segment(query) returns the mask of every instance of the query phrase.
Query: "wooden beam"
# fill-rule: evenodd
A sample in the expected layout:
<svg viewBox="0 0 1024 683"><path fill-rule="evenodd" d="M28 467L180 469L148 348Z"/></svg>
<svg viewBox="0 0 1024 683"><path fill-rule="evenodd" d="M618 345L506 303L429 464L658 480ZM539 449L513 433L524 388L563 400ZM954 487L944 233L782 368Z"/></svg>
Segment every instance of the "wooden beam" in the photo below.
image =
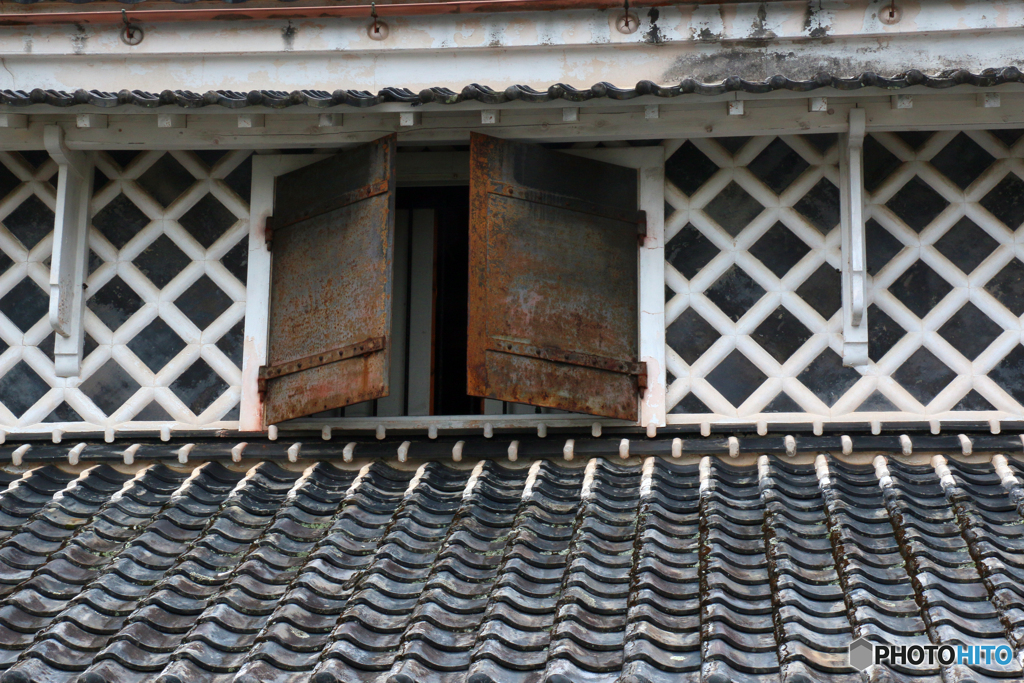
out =
<svg viewBox="0 0 1024 683"><path fill-rule="evenodd" d="M78 375L80 369L85 335L83 325L84 297L83 287L88 251L88 209L92 191L93 163L91 154L69 150L64 143L64 130L55 124L44 129L44 140L47 151L58 164L58 181L50 280L49 322L56 334L54 354L57 377L73 377Z"/></svg>
<svg viewBox="0 0 1024 683"><path fill-rule="evenodd" d="M842 255L843 349L843 364L852 367L862 367L868 365L867 284L865 227L863 211L864 206L863 145L865 136L866 120L865 109L852 109L849 114L849 132L840 136L839 153Z"/></svg>

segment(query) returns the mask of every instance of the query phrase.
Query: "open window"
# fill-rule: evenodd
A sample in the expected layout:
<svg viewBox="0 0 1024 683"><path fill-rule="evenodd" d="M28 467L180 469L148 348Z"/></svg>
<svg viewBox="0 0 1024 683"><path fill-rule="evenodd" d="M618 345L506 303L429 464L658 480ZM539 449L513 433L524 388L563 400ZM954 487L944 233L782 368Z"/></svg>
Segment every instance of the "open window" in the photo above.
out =
<svg viewBox="0 0 1024 683"><path fill-rule="evenodd" d="M265 426L298 417L392 417L565 411L635 421L646 377L638 356L638 237L645 225L638 207L638 171L533 145L473 134L469 148L456 149L445 156L444 180L436 185L402 168L423 169L413 153L398 154L394 135L332 156L277 177L271 229L272 265L267 362L259 374Z"/></svg>

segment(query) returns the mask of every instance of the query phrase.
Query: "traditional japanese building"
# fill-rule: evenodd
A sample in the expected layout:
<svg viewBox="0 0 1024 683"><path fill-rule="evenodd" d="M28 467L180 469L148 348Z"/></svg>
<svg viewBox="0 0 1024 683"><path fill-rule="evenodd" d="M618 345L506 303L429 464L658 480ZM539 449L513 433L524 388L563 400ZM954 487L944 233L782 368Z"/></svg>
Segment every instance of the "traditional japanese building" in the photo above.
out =
<svg viewBox="0 0 1024 683"><path fill-rule="evenodd" d="M1024 0L666 3L559 0L72 2L39 0L0 8L0 683L774 683L1024 681L1024 55Z"/></svg>

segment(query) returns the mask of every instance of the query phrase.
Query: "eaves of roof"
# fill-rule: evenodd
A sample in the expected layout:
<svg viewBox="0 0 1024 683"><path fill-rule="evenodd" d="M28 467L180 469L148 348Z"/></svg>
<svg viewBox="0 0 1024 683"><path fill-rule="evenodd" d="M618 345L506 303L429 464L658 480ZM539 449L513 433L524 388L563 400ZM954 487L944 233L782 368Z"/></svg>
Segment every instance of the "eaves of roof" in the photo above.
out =
<svg viewBox="0 0 1024 683"><path fill-rule="evenodd" d="M129 105L147 108L174 106L186 108L220 107L231 109L258 106L276 109L299 105L317 108L344 106L363 108L385 103L405 103L411 105L438 104L451 105L469 101L497 105L518 101L536 103L556 101L583 102L596 99L623 101L643 96L674 98L689 96L718 96L731 93L764 94L778 91L811 92L825 88L846 92L874 88L891 91L917 86L934 89L946 89L962 85L985 88L1023 81L1021 71L1011 66L974 73L966 70L950 71L935 75L928 75L916 70L889 77L869 72L852 77L842 77L823 72L808 80L796 80L780 75L761 81L752 81L733 76L716 83L704 83L688 77L676 85L659 85L651 81L641 81L631 88L623 88L604 82L582 89L564 84L553 84L545 90L537 90L528 86L516 85L500 90L477 84L468 85L458 92L440 86L418 92L391 86L376 93L356 90L296 90L291 92L268 90L254 90L247 92L216 90L200 93L183 90L167 90L157 93L140 90L122 90L116 93L81 89L71 92L40 89L26 90L3 90L0 94L0 104L15 107L42 105L61 107L85 105L107 108Z"/></svg>
<svg viewBox="0 0 1024 683"><path fill-rule="evenodd" d="M768 456L742 466L711 457L684 465L664 457L618 463L594 457L585 463L411 463L401 466L314 461L290 470L267 460L234 467L210 461L181 468L152 463L129 473L104 464L77 471L48 464L0 474L0 683L206 682L265 683L499 683L607 681L620 683L788 681L843 683L866 680L847 663L846 648L857 637L900 644L979 642L1020 651L1024 622L1024 462L998 457L975 464L945 458L915 465L892 454L858 466L823 456L803 465ZM1007 665L896 664L869 672L871 681L1021 680L1020 661Z"/></svg>

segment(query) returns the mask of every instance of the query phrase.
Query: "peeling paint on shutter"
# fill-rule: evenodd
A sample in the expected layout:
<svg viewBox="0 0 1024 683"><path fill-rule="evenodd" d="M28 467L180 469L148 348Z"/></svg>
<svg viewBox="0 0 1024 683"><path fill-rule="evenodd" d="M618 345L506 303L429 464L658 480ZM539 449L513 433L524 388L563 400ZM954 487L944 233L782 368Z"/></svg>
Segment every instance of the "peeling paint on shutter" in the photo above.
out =
<svg viewBox="0 0 1024 683"><path fill-rule="evenodd" d="M638 360L638 232L644 223L637 207L638 176L635 170L548 150L538 146L474 134L471 141L470 306L469 316L468 391L471 395L629 420L638 419L638 393L647 385L644 367Z"/></svg>
<svg viewBox="0 0 1024 683"><path fill-rule="evenodd" d="M260 386L265 406L264 425L389 395L389 366L393 264L396 135L391 135L279 177L276 184L274 216L268 220L268 237L273 253L268 362L260 371Z"/></svg>

